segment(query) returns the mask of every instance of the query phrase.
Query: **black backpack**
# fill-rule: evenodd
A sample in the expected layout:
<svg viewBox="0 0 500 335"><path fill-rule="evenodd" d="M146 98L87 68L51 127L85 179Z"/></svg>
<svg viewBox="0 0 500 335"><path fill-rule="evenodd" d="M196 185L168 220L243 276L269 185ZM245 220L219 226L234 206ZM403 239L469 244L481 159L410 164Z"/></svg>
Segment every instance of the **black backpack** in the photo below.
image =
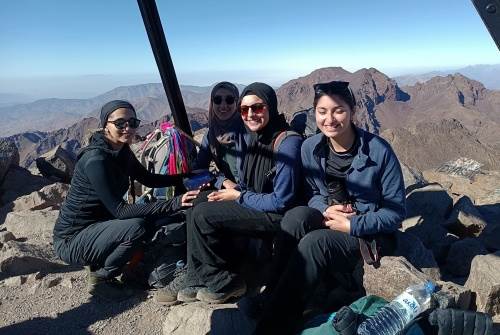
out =
<svg viewBox="0 0 500 335"><path fill-rule="evenodd" d="M317 127L315 117L315 110L313 106L311 108L299 111L294 113L290 122L290 126L292 130L300 134L305 138L307 138L316 134L319 133L319 129Z"/></svg>

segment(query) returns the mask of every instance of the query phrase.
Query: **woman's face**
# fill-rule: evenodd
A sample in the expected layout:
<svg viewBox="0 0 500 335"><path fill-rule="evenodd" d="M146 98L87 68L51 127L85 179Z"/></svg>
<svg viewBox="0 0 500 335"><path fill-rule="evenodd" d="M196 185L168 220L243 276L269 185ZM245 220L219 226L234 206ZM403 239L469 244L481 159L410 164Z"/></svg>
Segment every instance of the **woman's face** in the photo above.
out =
<svg viewBox="0 0 500 335"><path fill-rule="evenodd" d="M230 119L234 114L236 110L236 101L237 99L230 90L223 88L219 88L215 93L212 100L212 108L217 118L223 121Z"/></svg>
<svg viewBox="0 0 500 335"><path fill-rule="evenodd" d="M130 144L134 138L137 128L132 127L135 123L130 119L136 119L135 113L131 109L127 108L119 108L110 114L104 129L105 134L106 138L114 144L123 144L127 143ZM124 129L118 129L121 124ZM124 121L129 121L127 122L123 124ZM116 122L118 126L114 124Z"/></svg>
<svg viewBox="0 0 500 335"><path fill-rule="evenodd" d="M241 101L240 110L242 118L245 124L252 132L256 132L263 129L269 122L269 114L268 107L263 100L256 95L245 95Z"/></svg>
<svg viewBox="0 0 500 335"><path fill-rule="evenodd" d="M347 103L343 99L336 95L331 96L325 95L318 100L315 110L315 114L317 126L326 137L335 139L336 137L340 136L350 129L353 112Z"/></svg>

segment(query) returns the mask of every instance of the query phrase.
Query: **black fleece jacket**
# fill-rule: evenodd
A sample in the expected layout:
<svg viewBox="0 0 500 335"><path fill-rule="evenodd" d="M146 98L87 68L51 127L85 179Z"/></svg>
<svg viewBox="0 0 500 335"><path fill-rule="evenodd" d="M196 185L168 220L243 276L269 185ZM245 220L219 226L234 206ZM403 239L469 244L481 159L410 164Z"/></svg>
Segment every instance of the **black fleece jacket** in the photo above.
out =
<svg viewBox="0 0 500 335"><path fill-rule="evenodd" d="M175 176L152 174L147 171L136 158L128 145L124 145L120 150L116 151L108 144L102 133L97 133L92 136L89 146L82 149L78 156L78 160L73 175L69 192L63 204L54 228L54 240L70 238L88 226L95 223L115 219L121 219L167 215L181 208L181 195L167 201L159 201L143 204L129 204L124 201L123 196L129 187L131 178L149 187L164 187L178 184L182 182L182 175Z"/></svg>

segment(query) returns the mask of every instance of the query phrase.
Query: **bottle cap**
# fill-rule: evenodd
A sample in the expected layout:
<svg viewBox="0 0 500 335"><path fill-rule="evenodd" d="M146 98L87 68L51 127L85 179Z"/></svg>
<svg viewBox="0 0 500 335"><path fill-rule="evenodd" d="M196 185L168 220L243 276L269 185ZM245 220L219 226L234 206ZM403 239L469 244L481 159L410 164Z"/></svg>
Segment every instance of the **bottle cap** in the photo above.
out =
<svg viewBox="0 0 500 335"><path fill-rule="evenodd" d="M431 281L427 281L425 284L425 290L429 293L433 293L435 291L436 285Z"/></svg>

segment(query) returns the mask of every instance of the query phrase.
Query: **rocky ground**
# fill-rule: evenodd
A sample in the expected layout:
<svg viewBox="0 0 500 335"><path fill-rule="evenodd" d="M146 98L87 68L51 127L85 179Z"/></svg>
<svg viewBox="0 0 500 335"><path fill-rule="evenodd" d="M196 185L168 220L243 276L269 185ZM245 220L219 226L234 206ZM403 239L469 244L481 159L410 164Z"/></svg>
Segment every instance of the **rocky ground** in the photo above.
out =
<svg viewBox="0 0 500 335"><path fill-rule="evenodd" d="M52 230L60 205L68 190L68 185L54 180L54 176L34 175L18 166L19 157L13 148L0 143L0 216L0 334L248 334L253 325L242 316L233 304L210 306L200 303L178 305L169 308L158 305L152 299L152 292L138 290L135 296L125 301L112 303L91 297L85 290L85 270L63 264L54 255L51 242ZM492 315L497 323L496 334L500 333L500 172L481 170L479 165L468 159L461 159L444 165L437 169L420 172L404 165L405 183L407 187L408 217L398 235L396 257L384 257L379 268L360 264L352 281L362 285L368 294L375 294L391 300L408 286L429 279L436 280L443 292L438 301L441 306L484 311ZM350 292L341 289L327 293L329 301L340 303ZM45 157L53 166L65 173L63 158Z"/></svg>

